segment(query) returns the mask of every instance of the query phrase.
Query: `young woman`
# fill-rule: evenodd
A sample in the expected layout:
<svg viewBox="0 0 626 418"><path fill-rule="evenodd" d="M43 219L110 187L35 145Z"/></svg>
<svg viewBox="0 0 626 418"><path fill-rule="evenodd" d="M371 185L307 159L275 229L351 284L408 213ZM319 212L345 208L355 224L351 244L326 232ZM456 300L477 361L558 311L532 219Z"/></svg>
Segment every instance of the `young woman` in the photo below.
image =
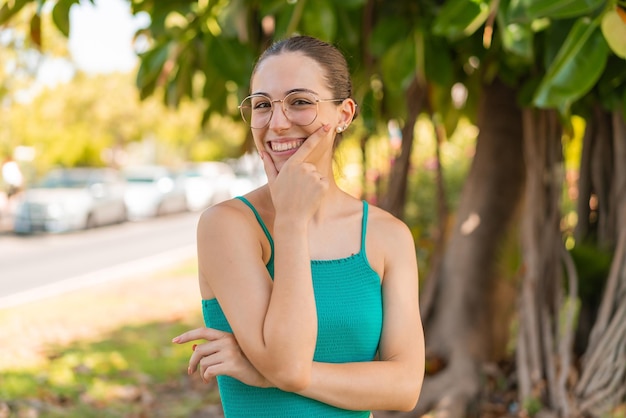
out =
<svg viewBox="0 0 626 418"><path fill-rule="evenodd" d="M336 141L355 118L357 112L346 60L336 48L313 37L297 36L273 44L259 59L251 77L251 94L240 105L243 120L250 125L269 183L243 196L209 207L200 217L197 233L200 287L206 328L194 329L173 339L175 343L203 340L192 352L188 372L192 373L199 367L204 380L217 376L225 417L369 417L371 410L413 410L420 392L424 370L424 340L418 304L418 273L413 239L406 225L386 212L342 191L335 182L332 160Z"/></svg>

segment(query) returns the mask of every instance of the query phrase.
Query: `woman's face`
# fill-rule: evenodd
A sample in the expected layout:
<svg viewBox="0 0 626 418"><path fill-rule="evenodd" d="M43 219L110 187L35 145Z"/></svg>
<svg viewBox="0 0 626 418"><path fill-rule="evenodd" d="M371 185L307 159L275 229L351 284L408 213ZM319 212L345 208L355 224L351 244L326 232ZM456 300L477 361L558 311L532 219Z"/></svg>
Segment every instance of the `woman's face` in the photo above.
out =
<svg viewBox="0 0 626 418"><path fill-rule="evenodd" d="M279 170L287 159L296 152L308 136L325 124L330 124L330 131L319 145L324 148L314 153L318 158L332 152L336 127L343 124L344 117L340 109L341 102L320 102L317 106L317 116L311 124L306 126L299 126L288 119L283 111L282 103L277 101L273 103L273 111L268 124L264 128L252 129L255 145L261 151L267 152L274 162L275 166ZM294 91L306 91L311 93L318 99L336 99L326 85L324 81L324 69L314 60L300 53L294 52L288 52L266 58L257 68L251 83L252 94L262 94L273 100L281 100L288 94Z"/></svg>

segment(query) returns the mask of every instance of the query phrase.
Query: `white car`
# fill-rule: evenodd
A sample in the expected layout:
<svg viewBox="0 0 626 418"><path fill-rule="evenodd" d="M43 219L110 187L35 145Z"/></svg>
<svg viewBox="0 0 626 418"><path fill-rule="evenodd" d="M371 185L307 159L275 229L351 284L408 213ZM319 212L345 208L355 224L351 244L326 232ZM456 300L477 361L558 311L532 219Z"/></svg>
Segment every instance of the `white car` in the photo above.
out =
<svg viewBox="0 0 626 418"><path fill-rule="evenodd" d="M14 232L20 234L32 233L37 231L54 232L63 232L90 228L105 225L124 222L127 218L126 206L124 201L125 183L117 170L106 168L69 168L52 170L37 186L27 189L20 198L16 208L13 227Z"/></svg>
<svg viewBox="0 0 626 418"><path fill-rule="evenodd" d="M156 165L128 167L122 171L127 183L125 199L129 220L137 220L175 213L183 212L188 210L187 201L183 179L164 166Z"/></svg>
<svg viewBox="0 0 626 418"><path fill-rule="evenodd" d="M188 206L190 211L196 211L201 210L214 204L231 198L231 188L236 179L235 173L231 166L224 162L214 161L209 162L193 163L188 164L180 173L183 178L187 201Z"/></svg>

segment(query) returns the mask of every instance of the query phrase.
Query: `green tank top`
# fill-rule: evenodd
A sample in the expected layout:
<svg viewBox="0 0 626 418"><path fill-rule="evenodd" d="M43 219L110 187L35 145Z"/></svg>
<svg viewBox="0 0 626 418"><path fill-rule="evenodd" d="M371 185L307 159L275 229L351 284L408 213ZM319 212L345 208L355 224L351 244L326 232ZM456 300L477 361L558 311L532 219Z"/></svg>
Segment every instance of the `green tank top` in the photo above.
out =
<svg viewBox="0 0 626 418"><path fill-rule="evenodd" d="M363 213L360 252L345 258L330 260L311 260L311 267L318 319L318 333L314 358L315 362L338 363L372 361L377 352L381 334L383 315L380 277L370 266L365 253L365 243L368 209L367 202L363 201ZM339 408L290 392L286 392L276 388L260 388L249 386L229 376L218 376L217 381L225 418L249 417L262 418L281 418L314 417L325 418L370 417L370 411L351 411ZM232 330L217 300L202 300L203 315L206 326L228 332ZM274 245L271 235L259 214L249 201L242 197L238 197L252 210L270 242L271 256L266 266L272 278L274 273Z"/></svg>

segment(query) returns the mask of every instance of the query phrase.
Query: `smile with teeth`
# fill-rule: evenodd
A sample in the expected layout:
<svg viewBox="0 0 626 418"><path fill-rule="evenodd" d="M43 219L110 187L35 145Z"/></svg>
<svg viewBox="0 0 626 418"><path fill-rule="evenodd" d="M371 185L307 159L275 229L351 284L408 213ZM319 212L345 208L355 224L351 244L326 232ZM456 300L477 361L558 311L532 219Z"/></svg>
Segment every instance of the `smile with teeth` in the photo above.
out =
<svg viewBox="0 0 626 418"><path fill-rule="evenodd" d="M276 152L282 152L291 150L299 148L302 144L303 144L304 140L290 140L292 141L279 142L271 141L270 144L272 150Z"/></svg>

